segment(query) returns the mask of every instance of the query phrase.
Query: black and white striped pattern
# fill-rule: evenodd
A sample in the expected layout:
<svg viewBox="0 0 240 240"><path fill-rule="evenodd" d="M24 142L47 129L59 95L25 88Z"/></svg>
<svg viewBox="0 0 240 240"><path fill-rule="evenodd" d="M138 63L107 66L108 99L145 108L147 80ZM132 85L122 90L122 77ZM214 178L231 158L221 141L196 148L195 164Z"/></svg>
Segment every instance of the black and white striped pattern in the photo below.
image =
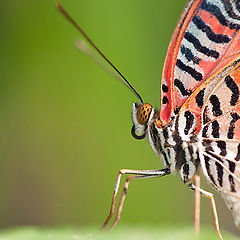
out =
<svg viewBox="0 0 240 240"><path fill-rule="evenodd" d="M175 120L177 121L173 121L173 122L165 128L158 128L155 124L155 122L149 125L148 130L148 138L151 145L154 150L158 156L160 156L163 161L165 167L170 168L172 173L176 171L179 172L181 177L184 182L188 182L194 175L199 165L199 160L198 151L197 147L193 147L196 143L195 136L190 139L191 145L185 141L180 137L179 128L179 119ZM185 114L186 118L186 125L184 129L186 135L188 134L192 124L192 118L190 112Z"/></svg>

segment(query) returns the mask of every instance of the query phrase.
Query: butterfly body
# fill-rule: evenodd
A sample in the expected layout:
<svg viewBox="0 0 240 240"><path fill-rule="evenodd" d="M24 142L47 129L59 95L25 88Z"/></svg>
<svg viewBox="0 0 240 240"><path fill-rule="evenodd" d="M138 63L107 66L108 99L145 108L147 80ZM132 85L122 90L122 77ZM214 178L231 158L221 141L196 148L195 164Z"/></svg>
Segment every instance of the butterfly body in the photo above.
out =
<svg viewBox="0 0 240 240"><path fill-rule="evenodd" d="M236 0L189 0L172 37L165 62L162 79L160 112L150 127L148 138L154 150L163 160L164 165L170 168L171 172L179 172L180 176L184 183L188 183L201 170L211 185L220 192L228 207L233 215L236 224L240 230L240 166L240 111L239 103L240 83L240 36L239 32L240 26L240 2Z"/></svg>
<svg viewBox="0 0 240 240"><path fill-rule="evenodd" d="M169 124L169 122L174 121L175 133L186 145L194 154L189 160L188 150L185 151L186 162L192 162L197 168L201 169L210 184L219 191L233 215L236 225L240 230L240 106L239 96L240 90L240 0L190 0L187 4L174 33L170 43L164 67L162 81L160 114L155 126L163 128ZM189 140L194 139L195 143Z"/></svg>
<svg viewBox="0 0 240 240"><path fill-rule="evenodd" d="M167 125L163 126L161 122L159 113L153 108L147 123L143 126L137 121L137 117L133 117L134 124L137 126L137 130L142 129L147 132L147 137L154 151L163 161L165 168L169 168L171 173L178 172L183 182L187 183L191 181L195 175L201 169L203 173L214 188L220 192L228 207L232 212L236 225L240 227L240 133L240 56L211 76L206 82L201 84L189 97L182 106L178 113L172 116L171 120ZM137 112L136 108L137 104L133 104L133 114Z"/></svg>
<svg viewBox="0 0 240 240"><path fill-rule="evenodd" d="M164 168L158 171L150 170L134 170L124 169L120 170L116 183L109 217L104 224L106 226L114 211L119 184L122 174L131 174L136 175L126 179L116 218L111 228L113 228L119 219L129 182L132 179L164 176L168 174L177 172L184 183L188 184L195 192L195 199L199 199L198 191L210 200L213 213L215 226L218 236L222 239L219 227L213 194L200 189L200 182L197 186L198 172L202 172L208 181L221 195L232 213L236 225L240 230L240 31L240 0L190 0L187 4L173 34L166 57L161 82L161 102L159 112L145 103L133 104L133 122L132 135L137 139L147 138L153 149L163 162ZM196 233L199 220L199 211L195 207L195 225ZM199 200L195 200L195 205L199 207ZM148 105L148 112L145 110Z"/></svg>
<svg viewBox="0 0 240 240"><path fill-rule="evenodd" d="M240 91L240 2L236 0L189 0L172 37L165 62L162 79L160 112L149 124L147 128L149 141L153 149L163 160L164 166L170 169L171 173L178 172L184 183L189 183L197 173L201 170L211 185L219 191L233 215L236 226L240 229L240 103L239 99Z"/></svg>
<svg viewBox="0 0 240 240"><path fill-rule="evenodd" d="M132 134L134 138L139 139L147 138L153 149L163 162L164 169L156 170L141 170L121 169L118 174L109 215L102 228L107 226L115 210L117 194L119 190L121 177L124 174L131 174L125 181L115 220L110 228L113 229L119 220L130 180L134 179L154 177L161 177L173 173L178 172L183 182L189 185L195 192L195 199L199 199L200 192L210 200L213 213L215 226L218 236L222 239L219 227L216 208L213 195L200 188L198 172L202 171L208 181L222 196L233 215L236 226L240 229L240 0L189 0L181 16L170 42L163 70L161 85L161 102L159 112L149 104L144 103L140 96L128 81L110 61L103 54L62 7L58 4L58 8L65 16L78 30L92 47L97 51L116 72L126 86L140 99L140 104L134 102L132 110L132 117L133 121ZM195 231L198 232L199 217L197 209L201 200L195 200Z"/></svg>

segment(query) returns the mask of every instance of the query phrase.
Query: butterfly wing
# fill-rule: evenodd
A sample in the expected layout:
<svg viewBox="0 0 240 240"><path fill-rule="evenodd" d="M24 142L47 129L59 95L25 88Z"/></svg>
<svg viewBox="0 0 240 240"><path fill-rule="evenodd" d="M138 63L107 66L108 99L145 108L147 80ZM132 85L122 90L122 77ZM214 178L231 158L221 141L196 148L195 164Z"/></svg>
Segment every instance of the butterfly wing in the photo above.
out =
<svg viewBox="0 0 240 240"><path fill-rule="evenodd" d="M191 136L197 136L196 141L198 145L200 162L204 174L212 185L219 190L227 205L232 212L236 225L240 228L240 54L235 60L231 61L223 68L213 75L198 88L194 92L187 100L182 107L178 115L179 131L180 136L187 141L191 141Z"/></svg>
<svg viewBox="0 0 240 240"><path fill-rule="evenodd" d="M206 102L202 114L202 121L203 127L201 133L203 149L200 153L201 164L204 174L215 187L220 190L222 196L233 215L236 226L240 229L240 150L240 101L239 97L240 89L240 55L239 58L235 63L228 66L231 69L213 89Z"/></svg>
<svg viewBox="0 0 240 240"><path fill-rule="evenodd" d="M174 33L169 46L163 72L161 94L160 121L159 125L163 126L168 123L173 115L177 114L182 105L191 94L211 75L220 70L228 62L235 58L240 53L240 39L239 35L240 23L240 4L238 0L190 0L187 4Z"/></svg>

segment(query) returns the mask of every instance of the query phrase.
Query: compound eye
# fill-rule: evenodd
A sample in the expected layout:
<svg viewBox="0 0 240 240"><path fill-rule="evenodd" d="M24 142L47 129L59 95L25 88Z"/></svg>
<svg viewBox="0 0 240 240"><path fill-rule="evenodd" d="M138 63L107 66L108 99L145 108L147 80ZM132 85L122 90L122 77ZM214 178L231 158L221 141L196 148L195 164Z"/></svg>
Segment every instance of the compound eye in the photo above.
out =
<svg viewBox="0 0 240 240"><path fill-rule="evenodd" d="M149 104L146 103L142 104L142 105L138 107L137 112L137 119L139 123L139 124L146 125L146 124L148 121L152 108L153 107Z"/></svg>

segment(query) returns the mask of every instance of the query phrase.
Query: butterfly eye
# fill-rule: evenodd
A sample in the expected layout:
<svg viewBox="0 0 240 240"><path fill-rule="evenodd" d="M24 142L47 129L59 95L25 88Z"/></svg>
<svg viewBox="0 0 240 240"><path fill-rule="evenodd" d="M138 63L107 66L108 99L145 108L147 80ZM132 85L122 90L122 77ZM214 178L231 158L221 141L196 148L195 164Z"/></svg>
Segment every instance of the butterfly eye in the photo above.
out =
<svg viewBox="0 0 240 240"><path fill-rule="evenodd" d="M148 121L152 108L153 107L149 104L145 103L141 105L140 105L137 110L137 119L139 123L139 124L146 125L146 124Z"/></svg>

